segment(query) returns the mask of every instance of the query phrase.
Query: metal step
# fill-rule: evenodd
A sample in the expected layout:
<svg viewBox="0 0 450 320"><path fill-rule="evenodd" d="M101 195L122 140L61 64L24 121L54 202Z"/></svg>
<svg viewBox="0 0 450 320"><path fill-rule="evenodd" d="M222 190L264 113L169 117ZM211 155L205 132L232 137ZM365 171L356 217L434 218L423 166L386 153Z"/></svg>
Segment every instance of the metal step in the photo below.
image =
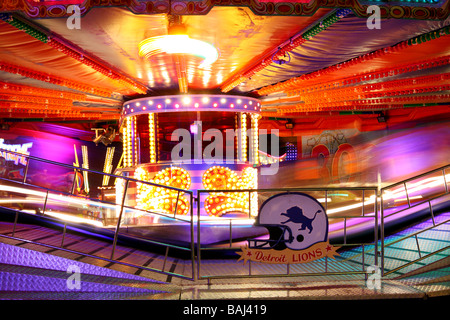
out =
<svg viewBox="0 0 450 320"><path fill-rule="evenodd" d="M433 229L424 232L418 235L417 240L414 236L390 245L389 244L433 225L433 220L430 218L408 227L393 234L385 238L385 253L384 257L385 265L385 271L387 272L428 254L446 247L450 244L450 223L443 224ZM354 247L342 252L339 259L354 263L356 265L368 267L374 264L374 245L369 245L364 248L364 263L362 254L363 250L361 246ZM399 270L394 272L388 278L397 278L403 275L445 258L450 255L450 248L432 256ZM437 217L441 222L450 217L450 213L443 213ZM420 253L416 248L419 243ZM380 248L381 242L378 247Z"/></svg>
<svg viewBox="0 0 450 320"><path fill-rule="evenodd" d="M73 300L82 299L98 299L105 300L141 298L150 299L168 299L179 296L176 286L144 277L115 270L54 255L25 248L15 245L0 243L0 299L53 299L69 299Z"/></svg>

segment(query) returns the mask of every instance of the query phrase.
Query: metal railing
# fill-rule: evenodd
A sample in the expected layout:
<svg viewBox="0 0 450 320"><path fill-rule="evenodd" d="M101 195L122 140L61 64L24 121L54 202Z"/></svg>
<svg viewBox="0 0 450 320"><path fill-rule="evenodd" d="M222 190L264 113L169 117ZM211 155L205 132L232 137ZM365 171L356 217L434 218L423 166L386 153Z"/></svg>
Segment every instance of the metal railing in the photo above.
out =
<svg viewBox="0 0 450 320"><path fill-rule="evenodd" d="M3 237L8 237L42 245L55 249L63 250L94 258L155 272L174 276L194 281L195 263L194 224L193 207L194 197L192 191L166 186L144 181L140 181L130 177L115 175L60 163L6 150L0 150L5 155L22 158L22 164L26 163L24 168L17 165L10 167L10 172L0 177L0 191L2 202L0 206L15 210L14 221L11 236L1 235ZM177 206L170 215L151 210L137 209L133 202L134 195L130 195L130 189L135 188L137 183L169 190L177 194L178 199L180 195L187 196L190 204L190 215L182 219L176 216ZM103 225L94 224L95 230L111 234L112 239L112 245L109 257L91 254L77 250L72 250L64 247L68 227L75 226L77 222L92 224L93 213L98 211L109 212L108 218L104 213L100 219L93 219ZM130 233L129 227L134 224L128 222L124 224L124 217L137 216L160 217L174 223L184 224L190 230L189 245L185 246L175 245L160 239L156 240ZM117 245L120 234L133 238L137 238L149 244L165 248L165 252L160 268L144 266L119 260L116 256ZM60 246L16 237L16 231L19 215L36 215L45 216L46 219L63 225ZM80 177L76 173L86 173L103 177L105 175L123 182L123 189L121 198L118 203L102 200L89 198L83 195L77 194L77 187ZM189 254L192 266L190 275L179 274L165 269L169 256L169 249L185 251ZM52 181L59 179L65 177L63 183L51 185ZM42 171L45 167L56 170L57 174Z"/></svg>
<svg viewBox="0 0 450 320"><path fill-rule="evenodd" d="M445 245L445 242L439 242L443 245L435 251L424 254L421 250L419 243L419 236L427 232L450 222L450 219L445 219L437 223L433 207L433 203L444 203L450 201L448 184L450 180L445 172L450 170L450 165L441 167L393 184L380 189L381 232L380 236L381 244L381 269L382 277L391 274L418 262L438 254L446 250L450 249L450 245ZM393 241L387 242L385 238L385 223L386 219L394 219L408 214L411 209L420 210L427 210L432 221L432 226L423 229L404 236ZM385 259L386 249L409 239L414 239L416 249L418 258L410 260L402 265L386 271ZM404 194L405 198L396 204L392 200L392 193L400 194ZM412 250L410 245L408 250Z"/></svg>
<svg viewBox="0 0 450 320"><path fill-rule="evenodd" d="M387 275L450 248L446 246L425 254L420 246L420 236L426 232L450 222L450 220L436 221L435 210L436 202L447 201L450 180L446 173L450 169L450 165L445 166L382 188L372 187L247 189L243 190L198 190L195 198L193 191L180 189L139 180L125 176L104 173L34 157L6 150L0 150L4 154L22 158L22 165L12 166L12 171L6 176L0 176L1 206L15 210L11 238L37 244L34 240L18 238L15 234L19 216L23 214L42 215L63 225L60 245L38 242L46 246L137 268L174 276L189 280L240 277L262 277L366 274L366 265L378 265L380 258L382 275ZM332 261L326 258L305 264L282 264L269 267L249 261L247 266L233 258L214 261L201 260L205 254L212 251L238 251L247 240L233 234L244 224L251 225L258 208L252 204L253 195L257 195L258 207L266 198L281 192L304 192L322 201L331 225L341 226L329 234L340 241L332 244L341 247L342 257ZM203 232L209 222L219 221L201 214L202 198L213 193L238 193L247 194L249 215L241 218L220 217L222 228L228 236L227 241L218 245L203 244ZM58 208L64 208L66 216L82 218L100 223L99 229L109 231L112 237L111 253L108 257L66 248L67 227L76 226L77 221L67 222L56 212ZM176 203L180 197L188 197L189 215L181 219L177 214L177 204L172 213L165 214L156 210L147 210L136 208L134 191L138 183L171 190L176 196ZM188 246L138 236L130 231L134 225L132 219L141 216L166 219L172 224L179 224L189 231ZM158 268L129 263L116 258L117 245L120 235L130 236L163 248L165 252L161 256L162 267ZM424 205L428 206L429 213L433 221L433 226L413 233L388 243L385 238L385 221L408 214L408 210L419 209ZM108 201L88 198L79 194L78 173L111 177L122 182L123 188L120 199L113 203ZM391 270L385 270L385 249L410 238L415 240L419 258ZM166 270L170 250L187 252L191 265L190 275L181 274ZM360 226L372 232L374 238L369 241L352 241L352 229ZM56 174L42 172L43 164L55 168ZM224 272L214 273L222 265L229 265ZM110 214L99 217L95 210L106 211ZM48 184L55 181L62 181L56 185ZM38 199L43 206L36 206ZM40 174L44 179L36 179ZM198 214L193 214L195 206Z"/></svg>

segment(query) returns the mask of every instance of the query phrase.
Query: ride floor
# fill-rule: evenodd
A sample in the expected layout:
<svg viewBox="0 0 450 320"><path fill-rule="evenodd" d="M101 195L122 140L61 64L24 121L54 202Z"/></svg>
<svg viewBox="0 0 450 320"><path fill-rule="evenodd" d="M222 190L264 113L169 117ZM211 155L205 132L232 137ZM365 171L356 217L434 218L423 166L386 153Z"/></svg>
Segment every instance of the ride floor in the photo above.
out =
<svg viewBox="0 0 450 320"><path fill-rule="evenodd" d="M285 277L241 279L220 279L191 281L128 266L120 262L159 267L165 262L163 255L118 245L115 254L116 263L101 259L111 257L112 243L88 237L66 233L64 248L89 253L89 256L29 242L33 241L56 246L61 243L61 233L46 227L23 224L17 225L14 238L3 236L12 236L12 223L0 222L0 299L90 300L95 299L107 300L124 299L317 299L381 299L396 298L421 299L430 297L450 295L450 248L382 278L380 290L369 289L365 279L359 275L303 277ZM416 241L413 237L385 247L385 265L387 272L406 262L410 256L419 254L414 249ZM446 222L435 229L418 236L422 255L450 244L450 223ZM235 272L239 266L235 263L228 264L229 260L209 259L202 261L203 266L216 272L227 274ZM76 265L82 274L80 291L67 289L68 265ZM404 229L386 238L386 245L407 234L411 234L432 224L431 218ZM191 261L168 257L165 270L182 273L192 269ZM341 259L346 259L351 267L353 259L356 266L360 266L358 251L362 248L357 247L341 253ZM450 213L442 213L438 218L448 220ZM367 266L373 263L370 258L365 260Z"/></svg>

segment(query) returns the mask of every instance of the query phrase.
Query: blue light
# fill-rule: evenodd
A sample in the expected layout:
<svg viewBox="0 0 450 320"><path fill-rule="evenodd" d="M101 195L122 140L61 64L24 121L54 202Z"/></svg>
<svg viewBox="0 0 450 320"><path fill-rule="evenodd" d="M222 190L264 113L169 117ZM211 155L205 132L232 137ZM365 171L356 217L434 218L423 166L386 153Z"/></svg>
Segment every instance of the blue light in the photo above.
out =
<svg viewBox="0 0 450 320"><path fill-rule="evenodd" d="M297 148L295 144L288 142L286 144L286 161L290 161L297 160Z"/></svg>

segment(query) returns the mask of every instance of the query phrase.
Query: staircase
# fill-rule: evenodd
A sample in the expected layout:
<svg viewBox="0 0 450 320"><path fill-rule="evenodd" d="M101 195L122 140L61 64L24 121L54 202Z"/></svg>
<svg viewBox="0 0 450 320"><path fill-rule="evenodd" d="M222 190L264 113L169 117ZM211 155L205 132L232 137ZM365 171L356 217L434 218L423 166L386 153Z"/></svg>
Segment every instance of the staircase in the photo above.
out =
<svg viewBox="0 0 450 320"><path fill-rule="evenodd" d="M150 299L176 299L179 295L175 286L143 277L65 258L25 248L15 245L0 243L0 300L99 300Z"/></svg>
<svg viewBox="0 0 450 320"><path fill-rule="evenodd" d="M405 229L385 238L385 272L389 278L397 278L433 263L442 259L449 257L450 251L450 212L440 214L437 218L446 222L434 227L432 219L427 219L415 225ZM434 252L436 254L429 255ZM405 267L398 269L403 266Z"/></svg>
<svg viewBox="0 0 450 320"><path fill-rule="evenodd" d="M450 295L450 258L447 254L447 257L441 260L434 262L429 265L404 274L395 279L401 283L421 291L428 297L432 297L446 295Z"/></svg>
<svg viewBox="0 0 450 320"><path fill-rule="evenodd" d="M426 219L416 224L403 229L395 233L385 237L384 260L384 275L381 280L385 283L396 284L397 286L412 289L421 297L433 297L437 296L450 295L450 212L446 212L439 215L434 218L434 224L432 218ZM374 248L372 246L364 248L364 264L362 258L362 247L356 247L341 253L341 259L347 262L351 262L358 267L363 264L366 269L374 263ZM420 254L418 249L417 249L419 244ZM437 222L438 226L434 226Z"/></svg>
<svg viewBox="0 0 450 320"><path fill-rule="evenodd" d="M261 282L257 279L224 280L213 285L207 285L203 282L175 282L164 275L131 269L124 265L108 263L88 257L27 242L5 238L0 243L0 299L17 300L115 300L223 299L225 297L235 299L255 297L258 292L261 298L318 299L326 298L353 299L377 298L381 299L400 298L422 298L450 295L450 248L397 270L398 267L415 260L418 256L415 236L395 243L401 237L408 236L433 224L432 220L428 219L386 237L385 258L385 273L391 272L381 279L382 290L369 290L365 281L359 277L348 277L344 278L329 276L306 278L275 278ZM444 223L419 235L418 239L422 255L447 247L450 240L450 223ZM341 253L340 258L354 264L355 269L360 268L362 264L361 246ZM374 258L373 248L365 247L365 268L373 264ZM147 258L150 265L159 259L148 254ZM434 220L450 218L450 213L443 213ZM180 268L182 263L173 262L172 267ZM125 252L118 261L129 259ZM20 226L17 231L32 232ZM33 230L42 237L43 230ZM79 278L76 277L75 271L79 271Z"/></svg>

